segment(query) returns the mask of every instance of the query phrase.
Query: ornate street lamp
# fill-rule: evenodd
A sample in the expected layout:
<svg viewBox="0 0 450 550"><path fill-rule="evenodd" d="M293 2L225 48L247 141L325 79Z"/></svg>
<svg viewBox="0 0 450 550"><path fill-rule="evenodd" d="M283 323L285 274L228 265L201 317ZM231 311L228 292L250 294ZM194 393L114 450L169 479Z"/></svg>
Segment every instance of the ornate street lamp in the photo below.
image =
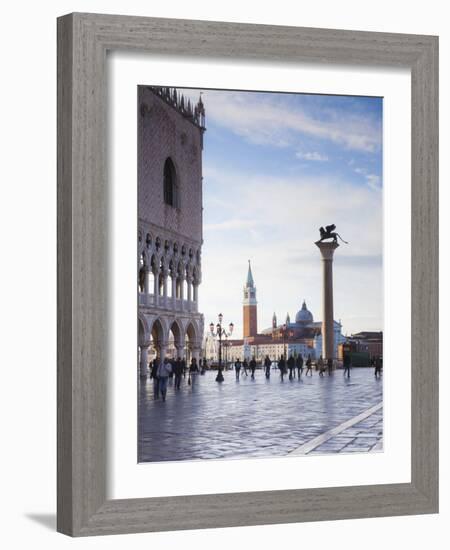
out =
<svg viewBox="0 0 450 550"><path fill-rule="evenodd" d="M222 327L223 316L221 312L218 316L219 321L216 326L216 332L214 332L214 324L212 321L210 324L210 330L211 336L218 338L219 342L219 360L218 373L216 379L217 382L223 382L224 378L222 372L222 337L228 338L232 334L234 326L232 322L229 325L229 333Z"/></svg>

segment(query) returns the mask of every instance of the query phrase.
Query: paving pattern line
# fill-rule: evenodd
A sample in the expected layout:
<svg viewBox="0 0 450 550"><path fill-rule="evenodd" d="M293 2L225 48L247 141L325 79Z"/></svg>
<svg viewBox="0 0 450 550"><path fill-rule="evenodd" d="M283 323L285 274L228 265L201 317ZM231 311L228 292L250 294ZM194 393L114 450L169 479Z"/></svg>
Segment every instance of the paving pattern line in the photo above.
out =
<svg viewBox="0 0 450 550"><path fill-rule="evenodd" d="M289 456L302 456L307 454L333 437L343 432L343 431L364 420L379 410L383 407L383 402L380 402L354 417L314 438L288 453Z"/></svg>

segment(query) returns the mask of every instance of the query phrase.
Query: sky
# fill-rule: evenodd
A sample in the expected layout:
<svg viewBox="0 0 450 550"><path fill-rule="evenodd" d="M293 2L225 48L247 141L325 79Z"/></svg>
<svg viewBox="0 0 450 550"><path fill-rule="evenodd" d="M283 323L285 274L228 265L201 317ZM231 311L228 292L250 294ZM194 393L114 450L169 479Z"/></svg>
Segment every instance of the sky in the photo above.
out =
<svg viewBox="0 0 450 550"><path fill-rule="evenodd" d="M341 243L334 256L334 311L336 320L341 320L344 334L383 329L382 246L382 98L204 90L202 96L206 112L203 158L203 220L202 283L199 290L199 311L204 312L206 328L222 312L226 324L234 322L234 337L242 337L242 300L249 259L252 266L258 301L258 331L271 326L274 311L279 324L284 322L288 312L292 322L304 299L317 322L322 319L322 268L319 249L313 244L319 237L319 227L334 223L338 231L349 244ZM181 90L185 95L197 101L199 90Z"/></svg>

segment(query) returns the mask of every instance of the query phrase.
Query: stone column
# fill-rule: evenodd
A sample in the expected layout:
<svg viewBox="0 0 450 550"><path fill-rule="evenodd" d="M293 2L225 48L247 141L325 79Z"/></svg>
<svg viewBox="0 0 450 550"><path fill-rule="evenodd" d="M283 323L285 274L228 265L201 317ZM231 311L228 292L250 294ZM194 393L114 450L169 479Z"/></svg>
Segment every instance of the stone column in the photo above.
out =
<svg viewBox="0 0 450 550"><path fill-rule="evenodd" d="M159 301L159 270L155 269L153 272L154 276L154 306L158 307Z"/></svg>
<svg viewBox="0 0 450 550"><path fill-rule="evenodd" d="M165 308L167 307L168 287L168 272L167 270L163 270L162 274L163 278L163 304Z"/></svg>
<svg viewBox="0 0 450 550"><path fill-rule="evenodd" d="M192 302L192 277L188 276L186 280L187 280L187 298L188 302L187 307L188 311L193 311Z"/></svg>
<svg viewBox="0 0 450 550"><path fill-rule="evenodd" d="M198 311L198 284L195 280L193 283L193 311L196 312Z"/></svg>
<svg viewBox="0 0 450 550"><path fill-rule="evenodd" d="M180 295L181 305L180 310L184 311L184 279L185 281L184 277L181 277L180 280Z"/></svg>
<svg viewBox="0 0 450 550"><path fill-rule="evenodd" d="M147 267L145 267L145 271L144 286L144 294L147 295L149 294L149 271Z"/></svg>
<svg viewBox="0 0 450 550"><path fill-rule="evenodd" d="M175 344L175 345L177 356L176 358L181 357L179 358L183 359L185 352L185 346L182 344Z"/></svg>
<svg viewBox="0 0 450 550"><path fill-rule="evenodd" d="M172 273L172 306L175 311L176 307L176 298L177 300L176 293L177 293L176 286L176 278L177 280L176 274Z"/></svg>
<svg viewBox="0 0 450 550"><path fill-rule="evenodd" d="M148 350L150 343L140 344L140 376L143 377L147 377L148 373Z"/></svg>
<svg viewBox="0 0 450 550"><path fill-rule="evenodd" d="M317 241L316 244L320 250L322 258L323 270L323 280L322 293L323 309L322 332L322 356L325 361L330 358L334 359L334 321L333 298L333 272L332 268L334 251L338 248L339 244L335 242L324 242Z"/></svg>
<svg viewBox="0 0 450 550"><path fill-rule="evenodd" d="M189 276L187 279L187 299L190 303L192 300L192 280Z"/></svg>

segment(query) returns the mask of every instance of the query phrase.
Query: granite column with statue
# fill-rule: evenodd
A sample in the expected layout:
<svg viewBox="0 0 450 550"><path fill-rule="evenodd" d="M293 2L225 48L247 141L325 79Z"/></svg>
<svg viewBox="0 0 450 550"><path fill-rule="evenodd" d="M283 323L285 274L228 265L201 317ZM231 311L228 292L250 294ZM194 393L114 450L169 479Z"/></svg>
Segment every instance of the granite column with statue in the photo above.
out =
<svg viewBox="0 0 450 550"><path fill-rule="evenodd" d="M333 294L333 258L334 252L340 245L336 242L327 242L317 241L316 244L321 252L322 260L323 281L322 292L323 309L322 332L322 356L324 360L330 359L335 359L334 346L334 317Z"/></svg>

